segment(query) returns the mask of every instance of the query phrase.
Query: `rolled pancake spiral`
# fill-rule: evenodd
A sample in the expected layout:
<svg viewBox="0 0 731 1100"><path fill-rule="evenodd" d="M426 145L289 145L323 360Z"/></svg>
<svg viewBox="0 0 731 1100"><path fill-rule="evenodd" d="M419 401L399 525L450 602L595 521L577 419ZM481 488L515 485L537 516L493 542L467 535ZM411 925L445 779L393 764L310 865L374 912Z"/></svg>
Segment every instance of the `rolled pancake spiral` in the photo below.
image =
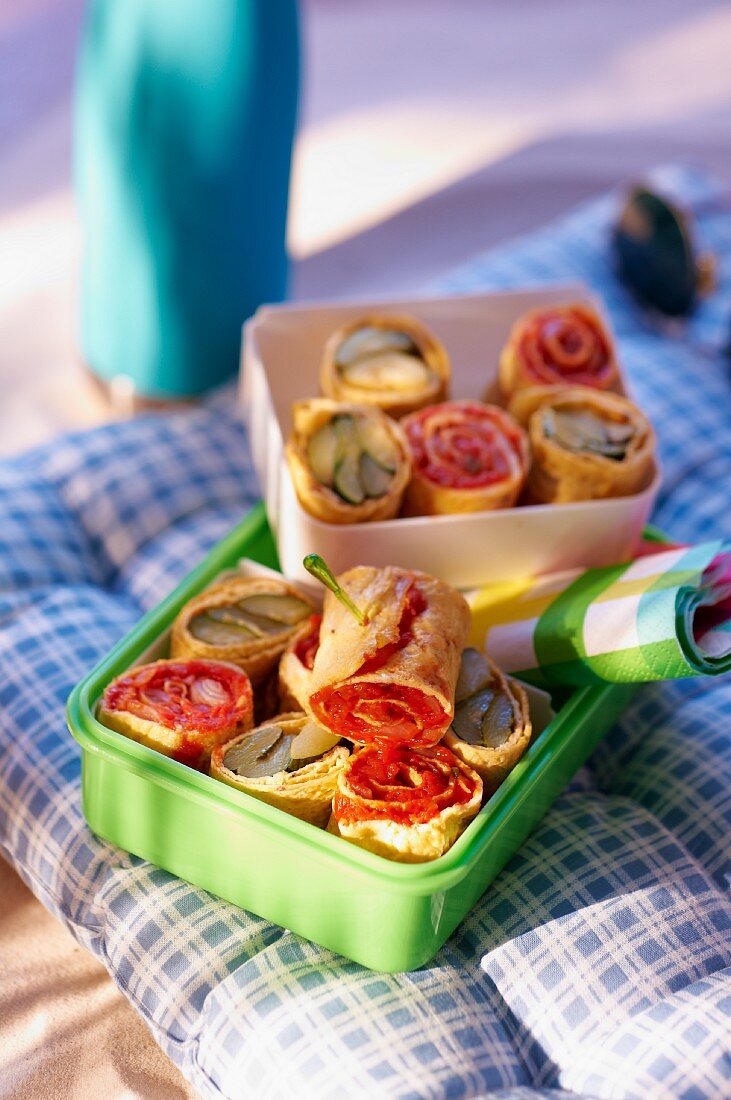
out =
<svg viewBox="0 0 731 1100"><path fill-rule="evenodd" d="M505 400L509 400L514 392L529 386L582 385L601 390L619 390L621 386L619 369L612 339L602 320L595 310L581 302L560 306L541 307L525 314L513 325L508 340L501 353L499 367L499 387Z"/></svg>
<svg viewBox="0 0 731 1100"><path fill-rule="evenodd" d="M426 405L442 400L447 396L451 373L449 358L444 346L423 324L411 317L374 314L359 318L344 325L332 334L325 345L320 371L320 386L323 394L338 401L372 405L378 407L392 417L398 418ZM424 366L421 379L417 377L412 386L356 385L338 365L338 353L344 342L360 331L369 329L401 333L410 340Z"/></svg>
<svg viewBox="0 0 731 1100"><path fill-rule="evenodd" d="M505 709L510 711L510 722L492 745L473 743L460 737L452 726L442 742L481 776L486 794L493 793L509 773L530 745L532 731L527 694L518 682L506 677L494 662L482 654L489 680L487 685L494 694L494 701L505 704ZM459 714L460 702L458 698L456 707ZM469 697L464 701L469 704Z"/></svg>
<svg viewBox="0 0 731 1100"><path fill-rule="evenodd" d="M313 615L289 643L281 658L278 671L278 688L280 707L281 711L294 710L304 710L310 693L310 685L312 669L319 644L320 627L322 619L321 615Z"/></svg>
<svg viewBox="0 0 731 1100"><path fill-rule="evenodd" d="M446 852L480 809L482 794L482 781L477 774L442 744L418 750L403 745L368 746L355 752L340 773L328 830L363 848L395 861L413 863L435 859Z"/></svg>
<svg viewBox="0 0 731 1100"><path fill-rule="evenodd" d="M528 500L535 503L561 503L628 496L641 491L649 485L656 471L655 457L656 441L655 433L645 415L628 399L617 395L593 391L585 387L561 387L549 394L528 391L522 396L520 414L527 417L533 458L525 492ZM546 412L565 413L588 412L601 421L631 431L623 457L610 457L587 450L569 449L549 434Z"/></svg>
<svg viewBox="0 0 731 1100"><path fill-rule="evenodd" d="M406 515L423 515L476 512L514 506L524 484L529 462L529 449L526 434L506 411L496 406L474 401L445 402L419 411L404 419L402 423L412 454L413 474L405 495L404 511Z"/></svg>
<svg viewBox="0 0 731 1100"><path fill-rule="evenodd" d="M212 752L217 745L250 728L253 723L253 692L248 676L237 666L217 661L168 659L134 667L111 682L104 691L98 710L99 720L109 728L193 768L207 767Z"/></svg>
<svg viewBox="0 0 731 1100"><path fill-rule="evenodd" d="M284 713L216 748L211 758L210 773L212 777L300 819L322 828L326 827L331 811L331 805L339 774L349 755L349 747L338 744L318 759L293 771L278 770L274 775L256 778L241 776L228 769L224 763L227 752L255 734L260 729L276 725L288 736L298 734L308 719L304 713Z"/></svg>
<svg viewBox="0 0 731 1100"><path fill-rule="evenodd" d="M316 519L333 524L348 524L392 519L399 512L404 492L411 473L410 453L402 430L398 424L379 409L363 404L348 404L322 398L294 403L292 410L293 429L285 447L285 456L296 494L302 508ZM312 437L322 428L338 416L348 416L359 422L375 422L381 432L389 439L395 468L386 491L378 497L365 499L359 504L348 503L333 488L319 481L313 471L308 452L308 445Z"/></svg>
<svg viewBox="0 0 731 1100"><path fill-rule="evenodd" d="M187 659L195 658L226 661L237 665L245 671L255 687L260 685L276 666L280 656L292 637L301 630L301 622L290 626L283 622L281 631L266 633L261 637L223 645L214 645L197 638L190 632L189 625L196 616L210 608L221 608L255 595L291 596L301 601L314 613L315 605L306 593L283 579L272 577L233 577L210 587L188 602L179 613L173 625L171 637L171 656Z"/></svg>
<svg viewBox="0 0 731 1100"><path fill-rule="evenodd" d="M311 691L306 708L319 724L354 741L369 742L376 738L398 740L418 747L436 743L448 727L454 714L454 691L470 621L469 608L462 595L448 585L426 574L392 567L381 569L361 565L344 573L337 581L368 618L362 627L330 592L325 597L319 647L312 672Z"/></svg>

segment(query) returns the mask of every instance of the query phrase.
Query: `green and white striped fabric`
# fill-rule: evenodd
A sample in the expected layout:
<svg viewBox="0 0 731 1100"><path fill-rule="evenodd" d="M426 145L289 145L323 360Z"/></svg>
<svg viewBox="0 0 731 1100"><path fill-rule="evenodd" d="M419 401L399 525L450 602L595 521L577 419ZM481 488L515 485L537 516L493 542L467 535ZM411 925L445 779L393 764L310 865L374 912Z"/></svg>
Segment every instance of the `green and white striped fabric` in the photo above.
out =
<svg viewBox="0 0 731 1100"><path fill-rule="evenodd" d="M691 547L675 547L644 555L631 562L604 568L558 574L513 583L488 586L469 594L473 617L471 644L485 650L506 671L544 687L559 684L580 685L602 682L642 683L700 675L717 675L731 670L731 543L718 540Z"/></svg>

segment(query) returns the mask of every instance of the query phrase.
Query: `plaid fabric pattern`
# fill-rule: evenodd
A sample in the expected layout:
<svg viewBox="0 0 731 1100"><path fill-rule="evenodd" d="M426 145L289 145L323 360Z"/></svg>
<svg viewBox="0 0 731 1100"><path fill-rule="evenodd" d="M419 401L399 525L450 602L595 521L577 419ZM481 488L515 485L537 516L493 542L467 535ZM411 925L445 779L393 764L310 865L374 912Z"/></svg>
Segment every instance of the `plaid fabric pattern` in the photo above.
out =
<svg viewBox="0 0 731 1100"><path fill-rule="evenodd" d="M722 674L731 671L731 545L717 540L694 547L676 548L641 557L623 565L554 575L505 585L488 585L469 596L473 617L471 643L481 649L485 647L503 669L542 686L604 682L636 683L705 674ZM706 623L702 615L710 610L712 616Z"/></svg>
<svg viewBox="0 0 731 1100"><path fill-rule="evenodd" d="M142 419L71 438L0 466L0 839L3 851L41 900L105 966L163 1047L204 1097L383 1097L419 1100L497 1096L504 1100L581 1097L714 1099L731 1094L727 1020L731 1010L731 904L727 893L731 799L730 680L649 684L433 962L413 974L382 977L340 958L99 841L86 829L80 810L78 747L64 728L63 706L70 688L142 613L157 602L250 505L257 493L229 392L205 410ZM666 480L655 519L674 539L699 542L731 537L727 492L731 477L730 374L722 350L731 327L731 214L706 178L676 171L669 181L697 212L702 242L719 254L719 291L680 332L658 331L631 305L608 271L605 246L613 196L591 204L539 234L476 261L447 282L455 290L584 278L608 303L635 394L658 428Z"/></svg>

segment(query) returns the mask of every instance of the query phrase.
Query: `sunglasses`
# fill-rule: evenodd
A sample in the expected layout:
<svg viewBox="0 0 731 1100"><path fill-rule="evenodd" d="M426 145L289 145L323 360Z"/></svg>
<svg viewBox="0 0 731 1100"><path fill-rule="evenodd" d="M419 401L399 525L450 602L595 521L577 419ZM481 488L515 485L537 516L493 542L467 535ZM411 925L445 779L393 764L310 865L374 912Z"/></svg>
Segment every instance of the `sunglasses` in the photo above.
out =
<svg viewBox="0 0 731 1100"><path fill-rule="evenodd" d="M621 282L642 306L671 317L686 316L693 311L699 297L711 292L714 285L715 262L712 256L696 254L689 217L660 195L644 187L636 187L630 193L612 232L612 244L617 274Z"/></svg>

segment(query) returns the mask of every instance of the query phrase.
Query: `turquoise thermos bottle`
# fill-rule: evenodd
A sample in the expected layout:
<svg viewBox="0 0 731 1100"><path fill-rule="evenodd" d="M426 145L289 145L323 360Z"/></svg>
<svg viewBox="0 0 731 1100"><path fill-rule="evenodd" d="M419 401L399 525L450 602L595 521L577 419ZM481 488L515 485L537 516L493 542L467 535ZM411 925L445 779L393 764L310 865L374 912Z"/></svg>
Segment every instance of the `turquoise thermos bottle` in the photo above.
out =
<svg viewBox="0 0 731 1100"><path fill-rule="evenodd" d="M86 363L99 378L110 383L121 377L141 397L164 398L197 394L233 374L237 367L242 323L262 302L280 300L286 293L287 266L285 231L291 157L299 84L299 40L295 0L88 0L78 63L75 126L75 175L83 242L81 282L81 347Z"/></svg>

